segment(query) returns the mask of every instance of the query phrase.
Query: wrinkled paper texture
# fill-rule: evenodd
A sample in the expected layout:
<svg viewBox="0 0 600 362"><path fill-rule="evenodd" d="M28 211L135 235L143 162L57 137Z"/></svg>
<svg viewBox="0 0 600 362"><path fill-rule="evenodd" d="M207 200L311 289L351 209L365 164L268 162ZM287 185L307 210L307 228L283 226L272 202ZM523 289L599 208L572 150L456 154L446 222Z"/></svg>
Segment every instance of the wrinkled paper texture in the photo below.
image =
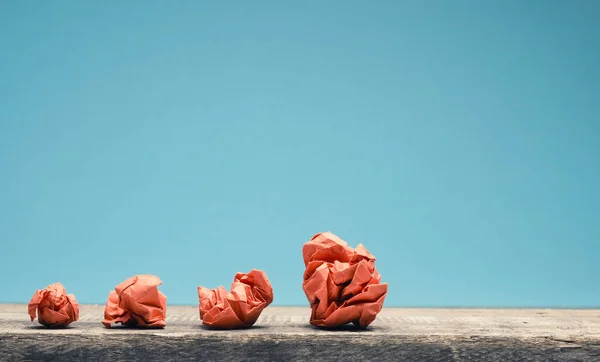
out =
<svg viewBox="0 0 600 362"><path fill-rule="evenodd" d="M115 290L110 292L105 308L103 324L109 329L112 323L119 323L131 327L146 327L161 328L166 326L166 296L158 290L158 286L162 284L161 280L157 277L152 275L138 275L128 279L116 286Z"/></svg>
<svg viewBox="0 0 600 362"><path fill-rule="evenodd" d="M204 325L215 328L226 329L243 328L252 326L256 321L264 308L268 306L273 300L273 289L265 273L260 270L253 270L246 274L242 273L237 273L231 286L231 290L229 294L223 286L216 289L209 289L202 286L198 287L199 306L200 318Z"/></svg>
<svg viewBox="0 0 600 362"><path fill-rule="evenodd" d="M49 327L64 327L77 320L79 315L79 304L73 294L66 294L66 290L61 283L56 283L48 286L42 290L37 290L31 299L28 305L28 311L32 322L36 317L36 311L39 324Z"/></svg>
<svg viewBox="0 0 600 362"><path fill-rule="evenodd" d="M375 267L375 257L360 243L355 250L348 246L346 242L330 232L316 234L309 242L304 244L302 251L306 269L304 275L303 288L312 309L310 323L314 326L332 328L352 323L361 328L365 328L375 320L376 316L382 308L388 287L388 283L380 283L381 277Z"/></svg>

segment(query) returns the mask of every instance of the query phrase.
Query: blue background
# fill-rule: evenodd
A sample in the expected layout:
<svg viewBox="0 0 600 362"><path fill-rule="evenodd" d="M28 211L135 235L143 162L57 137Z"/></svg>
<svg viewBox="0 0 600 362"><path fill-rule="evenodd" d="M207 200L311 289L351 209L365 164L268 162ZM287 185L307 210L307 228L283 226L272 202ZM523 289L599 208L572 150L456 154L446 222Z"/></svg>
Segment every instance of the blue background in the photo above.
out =
<svg viewBox="0 0 600 362"><path fill-rule="evenodd" d="M173 304L197 304L196 286L229 286L235 272L265 269L275 289L275 305L307 305L301 286L303 268L301 246L317 232L331 230L354 246L361 242L378 258L377 267L390 286L386 306L591 307L600 305L600 124L600 4L596 1L301 1L129 1L0 1L0 302L27 302L35 290L59 280L83 303L104 303L110 289L134 273L154 273L165 282L161 288Z"/></svg>

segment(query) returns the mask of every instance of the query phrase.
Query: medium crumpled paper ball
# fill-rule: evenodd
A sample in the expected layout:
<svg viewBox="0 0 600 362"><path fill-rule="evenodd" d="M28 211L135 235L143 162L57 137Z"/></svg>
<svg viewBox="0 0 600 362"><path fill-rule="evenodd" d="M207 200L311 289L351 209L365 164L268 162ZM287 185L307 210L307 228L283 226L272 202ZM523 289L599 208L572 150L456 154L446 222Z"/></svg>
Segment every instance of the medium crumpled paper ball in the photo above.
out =
<svg viewBox="0 0 600 362"><path fill-rule="evenodd" d="M267 307L273 300L273 289L266 275L263 271L255 269L246 274L242 273L237 273L231 286L231 291L228 293L224 287L220 286L216 289L210 289L199 286L198 289L200 318L204 325L215 328L224 329L244 328L252 326L256 321L260 315L263 309Z"/></svg>
<svg viewBox="0 0 600 362"><path fill-rule="evenodd" d="M109 329L112 323L119 323L131 327L144 327L161 328L166 326L166 296L159 291L157 287L163 283L158 277L151 275L138 275L128 279L116 286L115 290L110 292L105 308L103 324Z"/></svg>
<svg viewBox="0 0 600 362"><path fill-rule="evenodd" d="M355 250L348 246L346 242L330 232L316 234L309 242L304 244L302 251L306 269L304 275L303 288L312 309L310 323L315 326L331 328L338 327L351 323L360 328L365 328L375 320L376 316L382 308L388 288L388 283L380 283L381 277L375 267L375 257L360 243Z"/></svg>
<svg viewBox="0 0 600 362"><path fill-rule="evenodd" d="M79 315L79 304L73 294L66 294L66 290L61 283L56 283L48 286L42 290L37 290L31 299L28 305L28 311L32 322L36 317L36 311L39 324L49 327L64 327L77 320Z"/></svg>

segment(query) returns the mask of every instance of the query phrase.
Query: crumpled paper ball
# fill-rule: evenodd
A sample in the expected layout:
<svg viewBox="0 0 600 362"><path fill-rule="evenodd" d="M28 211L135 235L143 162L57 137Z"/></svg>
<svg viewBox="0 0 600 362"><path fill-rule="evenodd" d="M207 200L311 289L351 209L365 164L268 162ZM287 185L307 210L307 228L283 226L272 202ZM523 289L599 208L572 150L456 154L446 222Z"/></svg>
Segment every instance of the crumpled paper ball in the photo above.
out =
<svg viewBox="0 0 600 362"><path fill-rule="evenodd" d="M224 329L244 328L252 326L256 321L264 308L268 306L273 300L273 289L266 275L263 271L255 269L246 274L242 273L237 273L231 286L231 291L228 293L224 287L220 286L216 289L210 289L199 286L198 290L200 318L204 325L215 328Z"/></svg>
<svg viewBox="0 0 600 362"><path fill-rule="evenodd" d="M351 323L360 328L365 328L375 320L376 316L382 308L388 288L388 283L380 283L381 277L375 267L375 257L360 243L355 250L348 246L346 242L330 232L316 234L310 241L304 244L302 249L305 267L303 288L312 309L310 323L315 326L331 328L338 327Z"/></svg>
<svg viewBox="0 0 600 362"><path fill-rule="evenodd" d="M112 323L119 323L131 327L144 327L161 328L166 326L166 296L159 291L157 287L163 283L158 277L151 275L137 275L128 279L116 286L115 290L110 292L105 308L103 324L109 329Z"/></svg>
<svg viewBox="0 0 600 362"><path fill-rule="evenodd" d="M64 327L78 320L79 312L79 304L73 294L66 294L66 290L61 283L56 283L48 286L44 289L35 292L28 305L28 311L32 322L36 317L36 311L39 324L49 327Z"/></svg>

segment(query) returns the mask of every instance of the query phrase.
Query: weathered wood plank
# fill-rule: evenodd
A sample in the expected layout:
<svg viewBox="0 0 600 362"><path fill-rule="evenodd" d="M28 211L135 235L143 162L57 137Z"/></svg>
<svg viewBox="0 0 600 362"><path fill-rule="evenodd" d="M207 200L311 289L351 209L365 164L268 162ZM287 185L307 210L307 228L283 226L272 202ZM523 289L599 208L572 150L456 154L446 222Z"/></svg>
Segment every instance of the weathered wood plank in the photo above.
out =
<svg viewBox="0 0 600 362"><path fill-rule="evenodd" d="M503 310L467 309L384 309L374 324L366 331L345 328L338 330L321 330L308 325L309 308L270 307L266 309L254 328L234 331L215 331L201 327L196 307L168 307L167 328L160 330L128 329L122 328L105 329L100 323L103 307L82 305L80 320L67 329L50 330L29 322L25 305L0 305L0 361L27 360L84 360L88 361L101 360L164 361L201 360L255 361L298 360L466 361L522 360L527 361L600 361L600 310Z"/></svg>

